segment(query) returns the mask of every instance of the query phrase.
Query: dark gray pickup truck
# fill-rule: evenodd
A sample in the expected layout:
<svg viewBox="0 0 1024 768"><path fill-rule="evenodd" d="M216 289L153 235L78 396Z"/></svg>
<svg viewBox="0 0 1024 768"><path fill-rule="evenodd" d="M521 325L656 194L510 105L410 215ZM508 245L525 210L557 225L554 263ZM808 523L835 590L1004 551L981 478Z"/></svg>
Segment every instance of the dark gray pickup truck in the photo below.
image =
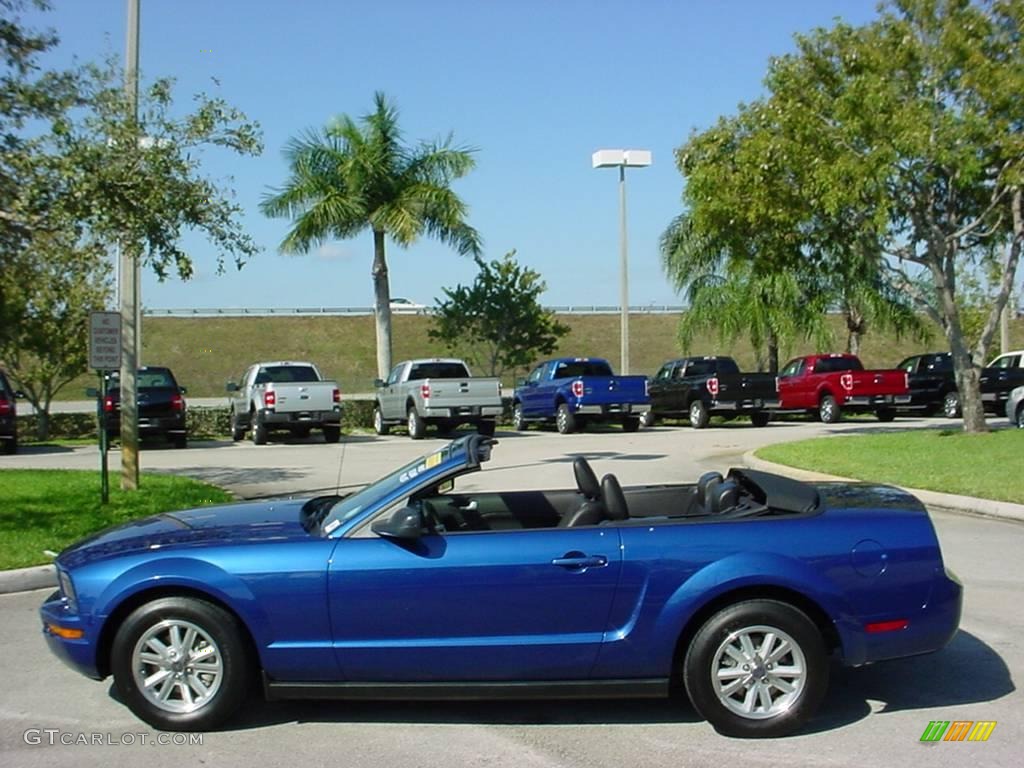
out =
<svg viewBox="0 0 1024 768"><path fill-rule="evenodd" d="M754 426L765 426L769 420L769 410L779 408L777 376L769 373L742 373L731 357L703 356L681 358L664 363L648 386L651 405L643 420L646 426L652 426L658 418L687 418L693 427L699 429L706 427L712 415L749 415Z"/></svg>

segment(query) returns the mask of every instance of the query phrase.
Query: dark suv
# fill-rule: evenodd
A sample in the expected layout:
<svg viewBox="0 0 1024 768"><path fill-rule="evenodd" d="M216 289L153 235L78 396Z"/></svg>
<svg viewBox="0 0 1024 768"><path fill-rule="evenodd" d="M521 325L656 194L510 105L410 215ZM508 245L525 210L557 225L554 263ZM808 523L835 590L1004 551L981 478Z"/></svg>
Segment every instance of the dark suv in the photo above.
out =
<svg viewBox="0 0 1024 768"><path fill-rule="evenodd" d="M187 448L185 388L178 385L171 370L165 367L146 366L137 370L138 423L140 436L160 435L177 448ZM108 392L101 406L105 413L108 438L112 439L120 435L120 401L119 376L115 373L108 379Z"/></svg>
<svg viewBox="0 0 1024 768"><path fill-rule="evenodd" d="M5 454L14 454L17 450L17 431L16 406L15 399L25 397L20 391L13 390L4 374L0 370L0 447Z"/></svg>

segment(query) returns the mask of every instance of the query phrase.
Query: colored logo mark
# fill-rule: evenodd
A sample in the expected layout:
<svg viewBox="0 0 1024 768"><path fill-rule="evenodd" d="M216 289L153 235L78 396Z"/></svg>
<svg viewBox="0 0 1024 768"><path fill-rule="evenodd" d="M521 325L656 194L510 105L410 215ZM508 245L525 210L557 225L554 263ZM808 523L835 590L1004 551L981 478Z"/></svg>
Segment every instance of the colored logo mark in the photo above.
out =
<svg viewBox="0 0 1024 768"><path fill-rule="evenodd" d="M954 741L988 741L998 721L930 721L919 740L923 742Z"/></svg>

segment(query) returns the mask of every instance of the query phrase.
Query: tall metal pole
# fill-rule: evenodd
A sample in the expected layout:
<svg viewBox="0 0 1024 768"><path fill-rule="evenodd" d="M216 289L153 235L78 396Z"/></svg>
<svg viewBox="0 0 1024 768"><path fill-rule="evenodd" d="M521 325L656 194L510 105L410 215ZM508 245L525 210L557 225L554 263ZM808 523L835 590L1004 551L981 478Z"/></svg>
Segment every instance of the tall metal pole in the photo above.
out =
<svg viewBox="0 0 1024 768"><path fill-rule="evenodd" d="M620 242L620 297L621 313L620 374L629 374L630 370L629 355L629 303L626 205L625 166L620 164L619 169Z"/></svg>
<svg viewBox="0 0 1024 768"><path fill-rule="evenodd" d="M120 375L121 443L122 470L121 487L125 490L137 490L139 483L139 452L136 374L138 365L137 309L139 305L137 243L125 241L122 245L120 259L121 288L120 293L120 310L122 321L122 357ZM127 0L127 16L125 74L125 92L134 129L137 135L138 103L139 23L139 0Z"/></svg>

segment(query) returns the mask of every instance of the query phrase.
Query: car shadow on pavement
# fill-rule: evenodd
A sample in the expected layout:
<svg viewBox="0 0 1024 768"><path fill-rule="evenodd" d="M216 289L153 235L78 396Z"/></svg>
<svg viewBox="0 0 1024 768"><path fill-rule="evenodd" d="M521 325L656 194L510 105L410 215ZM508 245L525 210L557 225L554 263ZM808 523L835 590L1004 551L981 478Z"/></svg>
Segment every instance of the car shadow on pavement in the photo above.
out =
<svg viewBox="0 0 1024 768"><path fill-rule="evenodd" d="M279 467L256 467L244 468L232 466L184 466L171 469L153 468L154 473L183 476L213 484L223 488L248 485L262 485L276 482L301 480L309 475L304 471ZM283 490L278 496L288 495Z"/></svg>
<svg viewBox="0 0 1024 768"><path fill-rule="evenodd" d="M1009 669L1000 655L983 641L968 632L960 630L947 647L937 653L875 664L860 668L850 668L833 665L829 689L818 716L802 733L827 731L861 720L874 710L878 714L919 709L948 708L996 700L1016 691Z"/></svg>
<svg viewBox="0 0 1024 768"><path fill-rule="evenodd" d="M36 455L59 454L64 454L73 452L75 448L80 446L63 445L52 443L28 443L21 441L18 446L17 453L20 455Z"/></svg>

